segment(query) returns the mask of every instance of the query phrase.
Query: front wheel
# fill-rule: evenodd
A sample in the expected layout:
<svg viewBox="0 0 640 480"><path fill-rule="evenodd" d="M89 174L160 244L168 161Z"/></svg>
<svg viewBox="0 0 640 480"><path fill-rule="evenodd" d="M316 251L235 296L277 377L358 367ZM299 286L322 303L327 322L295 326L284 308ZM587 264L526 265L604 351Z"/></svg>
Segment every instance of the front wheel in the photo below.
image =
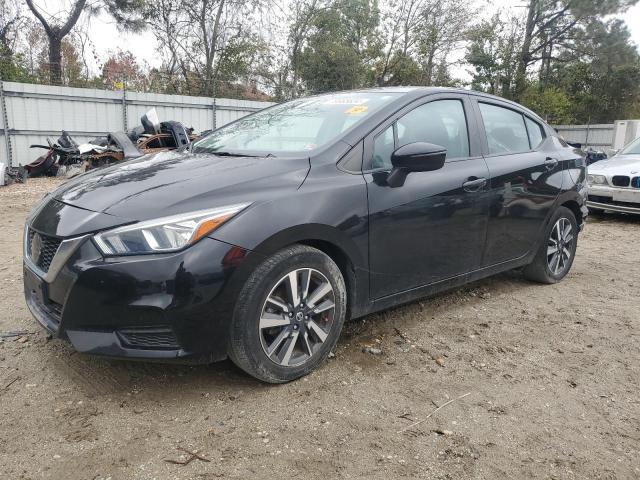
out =
<svg viewBox="0 0 640 480"><path fill-rule="evenodd" d="M572 211L565 207L559 207L552 217L544 239L533 262L524 268L523 273L526 278L537 282L550 284L558 282L564 278L570 270L575 256L579 231L576 219Z"/></svg>
<svg viewBox="0 0 640 480"><path fill-rule="evenodd" d="M305 245L294 245L278 252L259 265L246 282L237 300L230 334L229 355L234 363L252 376L269 383L284 383L305 375L320 365L335 346L344 322L346 309L346 290L344 280L339 268L331 258L319 250Z"/></svg>

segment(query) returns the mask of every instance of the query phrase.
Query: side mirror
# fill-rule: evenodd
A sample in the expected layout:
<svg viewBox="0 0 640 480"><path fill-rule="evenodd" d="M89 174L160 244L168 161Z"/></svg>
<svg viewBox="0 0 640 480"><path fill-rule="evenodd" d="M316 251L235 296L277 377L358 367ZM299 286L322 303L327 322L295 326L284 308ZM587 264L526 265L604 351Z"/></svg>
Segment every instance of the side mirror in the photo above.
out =
<svg viewBox="0 0 640 480"><path fill-rule="evenodd" d="M445 147L424 142L415 142L400 147L392 153L391 160L393 168L387 179L387 184L393 188L402 186L406 180L406 176L411 172L421 172L438 170L444 166L447 151Z"/></svg>

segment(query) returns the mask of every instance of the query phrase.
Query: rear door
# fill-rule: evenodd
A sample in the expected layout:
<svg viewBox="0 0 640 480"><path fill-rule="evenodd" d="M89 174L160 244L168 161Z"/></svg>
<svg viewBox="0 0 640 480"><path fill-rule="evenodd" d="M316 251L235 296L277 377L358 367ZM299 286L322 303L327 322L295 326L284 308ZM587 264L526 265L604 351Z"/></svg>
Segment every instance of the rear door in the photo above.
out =
<svg viewBox="0 0 640 480"><path fill-rule="evenodd" d="M365 140L364 174L367 184L369 210L370 278L371 298L379 298L463 274L479 267L484 246L488 214L486 191L488 171L480 149L474 115L467 94L453 94L429 95L403 109L380 126ZM391 188L386 181L391 169L391 153L402 145L420 141L439 145L448 149L444 167L437 171L409 173L403 186Z"/></svg>
<svg viewBox="0 0 640 480"><path fill-rule="evenodd" d="M474 104L482 134L484 153L490 176L489 191L489 216L483 266L488 266L523 257L536 246L540 232L562 188L562 165L553 153L553 149L545 148L545 144L552 142L545 135L545 130L537 120L509 103L483 97L474 97Z"/></svg>

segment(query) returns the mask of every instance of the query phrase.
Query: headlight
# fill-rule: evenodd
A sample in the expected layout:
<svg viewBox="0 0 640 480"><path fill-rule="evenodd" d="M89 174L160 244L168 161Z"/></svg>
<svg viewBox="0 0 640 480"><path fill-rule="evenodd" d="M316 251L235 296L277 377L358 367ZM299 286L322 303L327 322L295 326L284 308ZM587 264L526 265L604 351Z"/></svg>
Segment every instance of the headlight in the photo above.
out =
<svg viewBox="0 0 640 480"><path fill-rule="evenodd" d="M100 251L106 256L160 253L177 251L196 242L220 226L251 204L246 203L199 211L141 222L100 233L94 236L94 240Z"/></svg>
<svg viewBox="0 0 640 480"><path fill-rule="evenodd" d="M589 184L593 184L600 185L606 184L606 177L602 175L593 175L589 174L588 176L587 174L587 180Z"/></svg>

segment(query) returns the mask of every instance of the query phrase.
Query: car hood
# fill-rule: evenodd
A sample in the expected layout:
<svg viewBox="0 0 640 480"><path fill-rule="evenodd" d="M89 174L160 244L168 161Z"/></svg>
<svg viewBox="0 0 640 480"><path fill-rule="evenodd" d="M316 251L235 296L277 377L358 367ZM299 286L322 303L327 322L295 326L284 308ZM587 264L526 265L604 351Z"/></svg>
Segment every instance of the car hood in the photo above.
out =
<svg viewBox="0 0 640 480"><path fill-rule="evenodd" d="M309 171L309 158L242 157L218 156L212 154L181 152L160 152L106 168L89 172L68 182L51 194L54 198L66 204L95 212L99 212L129 220L138 221L226 205L256 201L285 193L300 186Z"/></svg>
<svg viewBox="0 0 640 480"><path fill-rule="evenodd" d="M599 161L588 166L588 173L592 174L613 175L626 175L631 176L636 175L640 175L640 155L618 155L609 159Z"/></svg>

